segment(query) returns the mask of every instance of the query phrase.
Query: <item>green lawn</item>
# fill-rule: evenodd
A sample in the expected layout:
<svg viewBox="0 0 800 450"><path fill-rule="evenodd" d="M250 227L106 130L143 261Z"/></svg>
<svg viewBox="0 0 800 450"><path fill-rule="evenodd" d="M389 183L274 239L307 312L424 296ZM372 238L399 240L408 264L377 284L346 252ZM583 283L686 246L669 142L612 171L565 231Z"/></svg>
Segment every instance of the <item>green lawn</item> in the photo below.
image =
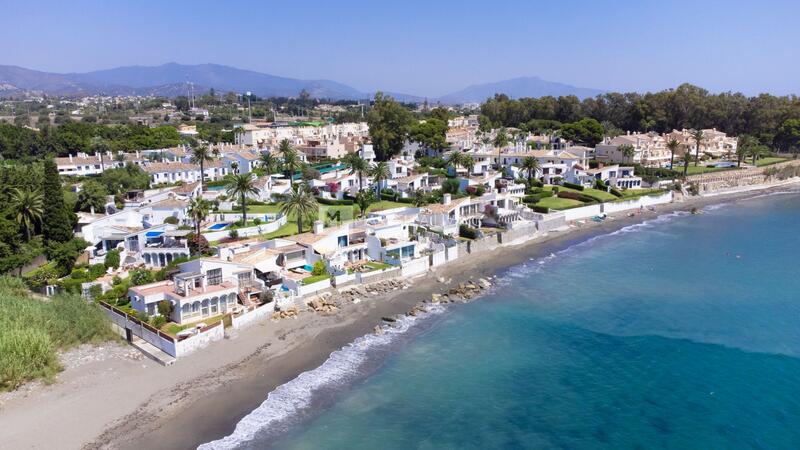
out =
<svg viewBox="0 0 800 450"><path fill-rule="evenodd" d="M688 168L687 175L694 175L706 173L722 171L731 170L736 170L736 167L730 168L724 167L720 168L716 167L700 166L694 166L692 162ZM683 166L676 167L677 171L682 174L684 169Z"/></svg>
<svg viewBox="0 0 800 450"><path fill-rule="evenodd" d="M225 315L219 315L215 316L212 316L193 323L181 325L171 322L164 325L161 330L173 336L175 336L181 331L195 327L197 323L204 323L208 326L215 324L218 322L222 321Z"/></svg>
<svg viewBox="0 0 800 450"><path fill-rule="evenodd" d="M301 285L306 285L321 281L330 278L330 274L323 274L321 275L313 275L305 278L301 280Z"/></svg>
<svg viewBox="0 0 800 450"><path fill-rule="evenodd" d="M584 205L584 203L580 201L571 199L554 197L543 198L535 205L538 206L545 207L556 210L560 210L572 208Z"/></svg>
<svg viewBox="0 0 800 450"><path fill-rule="evenodd" d="M591 188L587 188L582 191L578 191L588 195L598 198L602 201L605 202L609 201L613 201L617 199L617 197L610 193L602 190Z"/></svg>
<svg viewBox="0 0 800 450"><path fill-rule="evenodd" d="M786 161L788 160L788 158L776 157L767 157L759 159L756 162L756 166L759 167L770 165Z"/></svg>
<svg viewBox="0 0 800 450"><path fill-rule="evenodd" d="M661 193L665 191L662 189L628 189L619 191L623 194L623 197L617 200L628 200L636 198L647 195Z"/></svg>
<svg viewBox="0 0 800 450"><path fill-rule="evenodd" d="M374 271L375 270L380 270L392 268L393 266L389 264L377 261L371 261L366 263L363 265Z"/></svg>

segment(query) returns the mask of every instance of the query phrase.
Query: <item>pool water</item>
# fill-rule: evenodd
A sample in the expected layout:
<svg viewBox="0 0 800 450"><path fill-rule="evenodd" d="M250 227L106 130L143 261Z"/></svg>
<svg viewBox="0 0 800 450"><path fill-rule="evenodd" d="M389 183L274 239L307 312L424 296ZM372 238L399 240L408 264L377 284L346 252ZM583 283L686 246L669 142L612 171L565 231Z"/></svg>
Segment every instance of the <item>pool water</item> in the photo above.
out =
<svg viewBox="0 0 800 450"><path fill-rule="evenodd" d="M215 230L213 231L221 230L229 226L231 224L229 223L218 223L213 225L208 228L210 230Z"/></svg>

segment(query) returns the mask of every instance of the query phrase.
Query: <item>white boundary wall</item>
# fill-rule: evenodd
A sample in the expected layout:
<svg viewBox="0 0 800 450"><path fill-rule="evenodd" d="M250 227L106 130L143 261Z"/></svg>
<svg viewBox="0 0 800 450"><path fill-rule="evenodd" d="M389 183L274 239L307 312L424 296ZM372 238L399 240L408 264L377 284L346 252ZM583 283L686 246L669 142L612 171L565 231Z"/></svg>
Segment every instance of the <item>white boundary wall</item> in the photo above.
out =
<svg viewBox="0 0 800 450"><path fill-rule="evenodd" d="M239 316L233 315L231 317L231 326L235 329L241 329L252 325L255 323L268 319L275 310L275 302L271 302L270 304L258 307Z"/></svg>
<svg viewBox="0 0 800 450"><path fill-rule="evenodd" d="M429 262L427 256L403 262L401 266L401 275L404 277L410 277L426 273L429 267Z"/></svg>

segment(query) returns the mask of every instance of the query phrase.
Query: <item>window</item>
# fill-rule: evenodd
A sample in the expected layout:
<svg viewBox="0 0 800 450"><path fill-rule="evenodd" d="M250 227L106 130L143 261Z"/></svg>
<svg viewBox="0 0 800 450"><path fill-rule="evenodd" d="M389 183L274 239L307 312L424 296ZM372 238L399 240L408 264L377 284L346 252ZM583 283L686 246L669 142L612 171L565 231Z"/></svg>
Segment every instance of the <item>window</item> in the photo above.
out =
<svg viewBox="0 0 800 450"><path fill-rule="evenodd" d="M222 272L221 268L218 268L207 271L206 276L207 274L207 285L217 285L221 284L222 280Z"/></svg>

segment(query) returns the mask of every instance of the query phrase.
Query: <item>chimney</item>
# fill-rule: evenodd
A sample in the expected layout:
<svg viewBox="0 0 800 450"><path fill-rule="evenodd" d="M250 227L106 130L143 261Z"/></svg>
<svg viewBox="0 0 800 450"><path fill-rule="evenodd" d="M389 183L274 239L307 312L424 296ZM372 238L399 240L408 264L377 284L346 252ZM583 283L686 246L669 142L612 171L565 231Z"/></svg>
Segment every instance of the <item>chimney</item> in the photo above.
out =
<svg viewBox="0 0 800 450"><path fill-rule="evenodd" d="M449 205L451 202L451 194L447 193L446 192L443 196L442 204L445 205Z"/></svg>
<svg viewBox="0 0 800 450"><path fill-rule="evenodd" d="M69 158L69 161L72 162L73 162L73 159L72 154L68 154Z"/></svg>
<svg viewBox="0 0 800 450"><path fill-rule="evenodd" d="M316 220L313 224L313 229L312 227L313 234L318 235L322 234L324 227L324 223L320 220Z"/></svg>

